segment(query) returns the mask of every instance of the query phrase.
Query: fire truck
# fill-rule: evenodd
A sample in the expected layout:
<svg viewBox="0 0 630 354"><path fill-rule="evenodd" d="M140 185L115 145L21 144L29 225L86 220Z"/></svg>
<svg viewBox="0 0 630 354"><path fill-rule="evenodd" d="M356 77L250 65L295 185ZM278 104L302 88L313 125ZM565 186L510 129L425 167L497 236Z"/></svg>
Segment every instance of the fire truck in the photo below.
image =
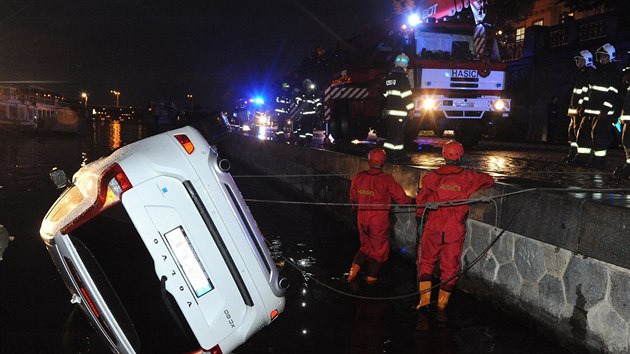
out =
<svg viewBox="0 0 630 354"><path fill-rule="evenodd" d="M413 142L419 133L440 136L453 134L458 141L467 146L475 145L485 133L493 132L495 126L502 126L509 117L511 101L504 97L505 83L505 66L500 60L498 49L491 30L483 22L487 8L486 4L476 0L457 2L446 0L426 0L412 11L419 16L417 23L398 30L398 34L405 42L404 50L410 57L408 76L412 87L415 109L406 126L406 148L415 147ZM326 121L330 140L343 140L364 139L370 130L375 129L377 134L383 106L382 79L386 72L385 66L367 69L354 68L350 64L347 69L340 72L324 92L324 117ZM453 16L470 10L475 23L465 23L453 20ZM393 47L389 57L395 57L397 53Z"/></svg>

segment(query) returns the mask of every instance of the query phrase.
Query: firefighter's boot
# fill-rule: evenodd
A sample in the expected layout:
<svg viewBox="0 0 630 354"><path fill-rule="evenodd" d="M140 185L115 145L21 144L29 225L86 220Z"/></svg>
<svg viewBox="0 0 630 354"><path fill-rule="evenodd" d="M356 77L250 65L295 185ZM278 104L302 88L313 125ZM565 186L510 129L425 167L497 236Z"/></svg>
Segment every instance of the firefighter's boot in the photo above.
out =
<svg viewBox="0 0 630 354"><path fill-rule="evenodd" d="M451 292L440 289L439 292L438 297L437 308L440 310L445 310L448 304L451 294Z"/></svg>
<svg viewBox="0 0 630 354"><path fill-rule="evenodd" d="M361 268L359 264L355 263L353 263L349 271L347 276L347 280L348 282L352 282L357 276Z"/></svg>
<svg viewBox="0 0 630 354"><path fill-rule="evenodd" d="M577 154L577 147L571 147L569 152L567 156L562 160L565 164L569 164L575 157Z"/></svg>
<svg viewBox="0 0 630 354"><path fill-rule="evenodd" d="M420 281L419 284L420 299L418 304L416 308L418 310L430 304L431 290L431 281Z"/></svg>
<svg viewBox="0 0 630 354"><path fill-rule="evenodd" d="M438 296L437 310L435 315L435 319L439 322L446 322L448 321L448 317L446 313L446 308L448 304L451 293L440 288Z"/></svg>
<svg viewBox="0 0 630 354"><path fill-rule="evenodd" d="M614 170L613 175L624 178L630 177L630 164L627 163L622 166L618 167Z"/></svg>

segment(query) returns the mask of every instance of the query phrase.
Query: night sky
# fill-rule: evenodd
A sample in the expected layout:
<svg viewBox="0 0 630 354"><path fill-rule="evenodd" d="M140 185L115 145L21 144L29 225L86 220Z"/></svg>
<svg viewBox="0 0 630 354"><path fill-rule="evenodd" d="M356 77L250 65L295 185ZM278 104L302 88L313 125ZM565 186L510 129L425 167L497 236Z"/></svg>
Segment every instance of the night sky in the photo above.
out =
<svg viewBox="0 0 630 354"><path fill-rule="evenodd" d="M68 99L77 99L82 91L89 92L89 104L115 104L115 99L110 90L121 91L120 103L126 105L146 105L150 100L165 99L183 103L187 94L193 94L195 103L207 109L223 108L234 99L264 91L285 72L296 68L308 52L319 46L330 47L339 39L347 39L364 27L385 21L391 14L391 3L387 0L279 0L259 1L187 0L173 1L157 0L136 1L2 0L0 16L0 86L17 82L27 82L63 92Z"/></svg>

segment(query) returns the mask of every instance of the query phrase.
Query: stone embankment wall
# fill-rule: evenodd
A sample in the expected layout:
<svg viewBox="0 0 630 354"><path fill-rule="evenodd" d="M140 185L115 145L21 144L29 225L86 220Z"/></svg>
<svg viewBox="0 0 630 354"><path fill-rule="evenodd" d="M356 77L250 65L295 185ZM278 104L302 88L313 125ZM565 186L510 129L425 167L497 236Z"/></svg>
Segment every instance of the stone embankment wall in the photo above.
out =
<svg viewBox="0 0 630 354"><path fill-rule="evenodd" d="M630 209L614 200L628 196L607 195L603 203L601 195L573 194L538 191L523 192L519 187L497 184L473 197L517 194L493 199L495 203L478 203L471 206L468 224L468 233L463 253L463 267L471 264L505 228L506 230L486 254L458 282L458 288L530 319L555 336L568 347L581 351L612 353L630 353ZM276 175L284 185L319 202L347 203L350 180L354 174L367 167L366 159L333 152L285 145L238 136L230 136L220 147L220 152L231 160L248 165L264 174ZM401 207L394 212L395 219L391 249L414 261L417 242L417 226L414 213ZM384 170L393 175L410 196L415 196L420 179L427 171L410 167L386 164ZM331 214L350 225L356 225L349 207L342 211L336 206Z"/></svg>

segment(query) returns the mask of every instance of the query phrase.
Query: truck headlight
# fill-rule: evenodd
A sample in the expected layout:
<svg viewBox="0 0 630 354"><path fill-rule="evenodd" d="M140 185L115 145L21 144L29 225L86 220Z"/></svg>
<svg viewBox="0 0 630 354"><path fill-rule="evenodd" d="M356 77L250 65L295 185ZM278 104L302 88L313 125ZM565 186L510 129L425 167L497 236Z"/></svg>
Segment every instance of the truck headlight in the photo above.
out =
<svg viewBox="0 0 630 354"><path fill-rule="evenodd" d="M494 101L493 106L496 111L502 111L506 109L507 105L506 101L505 101L501 99Z"/></svg>
<svg viewBox="0 0 630 354"><path fill-rule="evenodd" d="M437 108L437 100L433 98L426 98L422 100L422 106L424 110L433 110Z"/></svg>

